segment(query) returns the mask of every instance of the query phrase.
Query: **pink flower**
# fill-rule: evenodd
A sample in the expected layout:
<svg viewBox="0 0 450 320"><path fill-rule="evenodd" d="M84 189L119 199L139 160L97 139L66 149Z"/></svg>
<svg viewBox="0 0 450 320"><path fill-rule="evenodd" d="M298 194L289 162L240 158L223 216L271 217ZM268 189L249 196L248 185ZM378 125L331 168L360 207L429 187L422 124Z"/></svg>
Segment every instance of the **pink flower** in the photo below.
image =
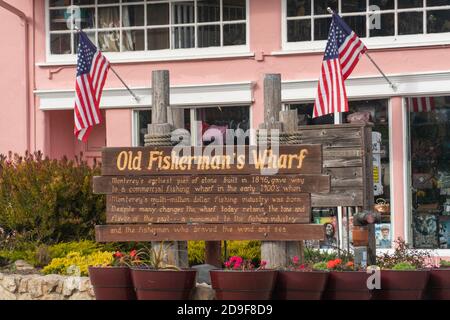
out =
<svg viewBox="0 0 450 320"><path fill-rule="evenodd" d="M263 260L261 262L261 266L266 266L267 265L267 261Z"/></svg>
<svg viewBox="0 0 450 320"><path fill-rule="evenodd" d="M229 268L231 265L232 264L228 261L224 263L224 266L227 268Z"/></svg>
<svg viewBox="0 0 450 320"><path fill-rule="evenodd" d="M300 261L299 257L298 256L294 256L292 260L294 264L298 264Z"/></svg>

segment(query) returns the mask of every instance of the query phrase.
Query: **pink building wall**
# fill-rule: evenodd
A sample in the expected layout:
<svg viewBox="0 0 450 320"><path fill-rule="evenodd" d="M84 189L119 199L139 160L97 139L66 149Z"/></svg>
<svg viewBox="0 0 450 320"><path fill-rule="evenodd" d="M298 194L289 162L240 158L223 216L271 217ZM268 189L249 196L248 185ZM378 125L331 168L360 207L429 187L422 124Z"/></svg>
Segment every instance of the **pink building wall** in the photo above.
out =
<svg viewBox="0 0 450 320"><path fill-rule="evenodd" d="M46 65L45 0L16 1L8 0L6 2L25 12L30 24L29 39L29 96L31 104L27 118L26 87L25 43L24 26L20 19L0 7L0 36L2 40L2 49L0 85L0 154L9 151L22 152L26 149L41 150L51 157L74 156L82 150L89 159L97 155L102 145L115 146L127 146L132 144L132 111L128 109L111 109L104 112L105 123L95 131L89 146L76 141L72 133L73 123L71 111L42 111L34 90L45 90L74 89L75 65ZM250 50L256 56L250 57L219 59L203 59L180 61L136 62L113 64L115 68L131 87L150 86L151 70L164 69L171 71L171 85L188 85L226 83L254 81L253 124L254 128L263 121L263 81L265 73L281 73L283 80L312 80L318 78L323 53L311 53L276 55L271 54L282 50L282 11L281 0L250 0L249 40ZM450 59L442 59L450 56L450 46L436 46L382 50L371 50L371 55L387 74L406 74L450 70ZM395 97L391 99L392 111L392 150L394 209L395 236L404 236L405 213L404 158L403 152L405 141L403 133L402 98ZM355 70L351 77L378 75L377 71L365 56ZM121 84L114 75L110 74L105 88L121 88Z"/></svg>

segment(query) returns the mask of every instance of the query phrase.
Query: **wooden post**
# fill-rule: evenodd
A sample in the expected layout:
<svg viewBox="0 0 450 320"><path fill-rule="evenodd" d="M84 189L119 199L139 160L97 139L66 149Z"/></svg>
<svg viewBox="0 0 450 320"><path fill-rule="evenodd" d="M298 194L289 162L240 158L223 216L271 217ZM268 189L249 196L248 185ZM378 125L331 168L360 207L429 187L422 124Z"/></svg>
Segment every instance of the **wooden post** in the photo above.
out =
<svg viewBox="0 0 450 320"><path fill-rule="evenodd" d="M283 130L283 124L280 120L281 104L281 74L269 74L265 76L264 85L264 124L260 125L260 129L267 129L270 137L270 130ZM301 257L299 242L265 241L261 244L261 259L266 261L269 268L283 267L287 265L289 259L293 256L297 256ZM288 118L292 117L293 113L288 111L288 112L282 114L281 118L286 121L286 130L290 132L296 130L298 123L295 121L288 120ZM297 119L297 115L295 112L295 119Z"/></svg>
<svg viewBox="0 0 450 320"><path fill-rule="evenodd" d="M214 266L221 268L222 264L221 242L222 241L206 241L205 244L205 263Z"/></svg>
<svg viewBox="0 0 450 320"><path fill-rule="evenodd" d="M152 94L153 98L152 105L152 123L148 125L148 137L170 135L172 129L172 125L168 123L168 112L170 112L170 78L169 71L165 70L161 70L152 72ZM183 268L188 267L187 242L171 242L169 247L165 248L166 263L168 264L177 266ZM152 246L157 250L163 244L159 242L152 242ZM168 144L171 142L168 139Z"/></svg>

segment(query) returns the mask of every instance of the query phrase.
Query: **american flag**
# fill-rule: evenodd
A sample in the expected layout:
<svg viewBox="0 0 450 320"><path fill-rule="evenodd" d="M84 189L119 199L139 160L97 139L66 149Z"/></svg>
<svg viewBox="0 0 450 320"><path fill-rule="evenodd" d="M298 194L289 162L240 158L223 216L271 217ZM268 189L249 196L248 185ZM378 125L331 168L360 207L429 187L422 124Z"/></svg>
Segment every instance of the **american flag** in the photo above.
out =
<svg viewBox="0 0 450 320"><path fill-rule="evenodd" d="M88 138L93 126L101 123L100 102L104 85L110 68L110 63L89 39L85 32L79 31L79 37L77 66L76 89L74 113L75 128L74 132L76 137L80 140L86 142Z"/></svg>
<svg viewBox="0 0 450 320"><path fill-rule="evenodd" d="M348 112L348 101L344 82L349 76L357 64L361 56L368 50L361 40L337 14L333 15L323 62L321 76L319 80L317 97L315 103L313 115L314 118L337 112Z"/></svg>
<svg viewBox="0 0 450 320"><path fill-rule="evenodd" d="M434 110L435 110L435 101L433 97L410 97L406 98L406 105L410 112L415 112L413 113L422 112L430 112Z"/></svg>

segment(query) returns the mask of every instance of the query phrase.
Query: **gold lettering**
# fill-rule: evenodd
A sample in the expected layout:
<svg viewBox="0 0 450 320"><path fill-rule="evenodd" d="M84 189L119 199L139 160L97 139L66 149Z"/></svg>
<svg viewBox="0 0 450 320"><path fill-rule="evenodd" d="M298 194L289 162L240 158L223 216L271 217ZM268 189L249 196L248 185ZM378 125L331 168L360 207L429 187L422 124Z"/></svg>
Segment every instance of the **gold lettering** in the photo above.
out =
<svg viewBox="0 0 450 320"><path fill-rule="evenodd" d="M118 171L123 171L126 169L128 161L128 154L126 151L122 151L117 158L117 163L116 163Z"/></svg>
<svg viewBox="0 0 450 320"><path fill-rule="evenodd" d="M299 154L298 159L299 162L297 168L300 169L303 167L303 162L306 157L308 154L309 153L307 149L302 149Z"/></svg>

